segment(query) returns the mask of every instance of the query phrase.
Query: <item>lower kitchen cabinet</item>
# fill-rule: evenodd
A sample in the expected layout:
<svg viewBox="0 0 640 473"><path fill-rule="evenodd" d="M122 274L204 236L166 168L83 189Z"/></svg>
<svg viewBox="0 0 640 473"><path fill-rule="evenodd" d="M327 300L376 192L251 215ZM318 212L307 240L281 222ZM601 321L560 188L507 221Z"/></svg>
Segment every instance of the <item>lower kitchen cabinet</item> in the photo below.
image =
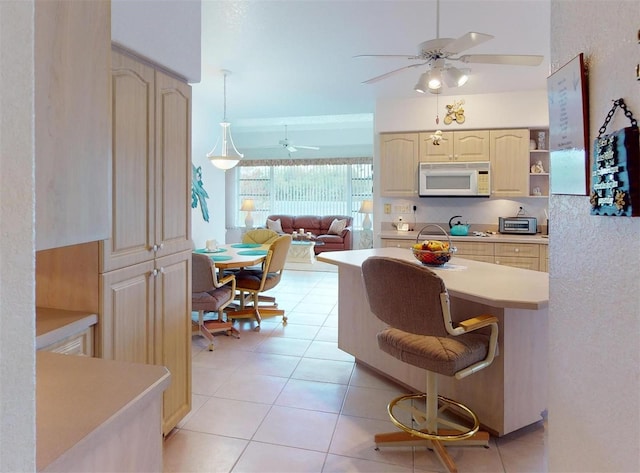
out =
<svg viewBox="0 0 640 473"><path fill-rule="evenodd" d="M526 243L522 244L518 243L495 243L495 263L504 265L533 270L539 270L539 244Z"/></svg>
<svg viewBox="0 0 640 473"><path fill-rule="evenodd" d="M462 241L458 239L451 242L456 249L454 256L466 259L515 267L539 271L548 272L548 245L535 243L510 243L470 241ZM381 247L394 247L410 249L415 242L415 239L381 238Z"/></svg>
<svg viewBox="0 0 640 473"><path fill-rule="evenodd" d="M102 317L97 329L96 349L102 358L132 362L162 365L167 367L171 374L171 383L163 395L163 431L166 435L191 409L191 301L190 297L191 251L186 251L102 274L101 278L102 298Z"/></svg>

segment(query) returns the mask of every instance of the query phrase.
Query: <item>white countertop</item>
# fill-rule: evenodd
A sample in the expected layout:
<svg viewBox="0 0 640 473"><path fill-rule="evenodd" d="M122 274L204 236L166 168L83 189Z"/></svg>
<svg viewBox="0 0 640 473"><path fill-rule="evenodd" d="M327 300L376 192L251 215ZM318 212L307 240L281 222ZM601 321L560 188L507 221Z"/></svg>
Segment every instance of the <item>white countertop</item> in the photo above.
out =
<svg viewBox="0 0 640 473"><path fill-rule="evenodd" d="M453 257L444 267L431 267L444 281L451 296L489 305L493 307L529 309L536 310L548 306L549 292L548 273L505 266ZM375 248L373 249L327 252L323 252L316 257L318 261L342 266L361 267L363 261L371 256L382 256L400 259L420 264L414 257L410 249L402 248Z"/></svg>
<svg viewBox="0 0 640 473"><path fill-rule="evenodd" d="M166 367L160 366L120 362L89 357L65 355L39 350L36 354L36 468L40 472L68 450L90 435L98 433L120 416L130 415L151 396L158 396L169 385L170 375Z"/></svg>
<svg viewBox="0 0 640 473"><path fill-rule="evenodd" d="M36 349L38 350L78 333L97 323L97 314L89 312L64 310L52 308L36 307Z"/></svg>
<svg viewBox="0 0 640 473"><path fill-rule="evenodd" d="M503 234L496 233L485 237L474 236L472 233L467 236L454 236L446 235L453 241L477 241L489 243L525 243L548 244L548 237L540 234L531 235ZM400 232L396 230L385 230L378 233L380 238L389 239L416 240L420 230L414 231ZM432 234L428 235L423 233L420 239L422 240L433 239L446 240L447 237L443 234Z"/></svg>

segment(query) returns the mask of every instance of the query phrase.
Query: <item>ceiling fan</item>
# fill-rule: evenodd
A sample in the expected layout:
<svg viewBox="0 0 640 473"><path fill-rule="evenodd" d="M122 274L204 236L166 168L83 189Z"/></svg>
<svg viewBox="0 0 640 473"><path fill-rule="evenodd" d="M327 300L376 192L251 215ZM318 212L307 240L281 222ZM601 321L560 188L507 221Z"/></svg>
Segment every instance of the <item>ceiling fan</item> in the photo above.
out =
<svg viewBox="0 0 640 473"><path fill-rule="evenodd" d="M402 67L364 81L363 84L372 84L404 70L429 65L430 69L421 75L414 89L419 92L423 93L427 91L437 94L441 92L443 81L449 87L458 87L464 85L468 79L470 70L458 68L447 62L454 61L465 63L474 63L508 65L525 66L536 66L542 63L543 56L537 55L481 54L470 54L460 55L460 53L494 38L492 35L475 32L469 32L458 38L439 38L440 6L440 0L437 0L436 25L436 38L418 44L419 53L415 55L382 55L366 54L353 56L357 58L365 57L403 58L417 63Z"/></svg>
<svg viewBox="0 0 640 473"><path fill-rule="evenodd" d="M294 145L293 141L289 140L287 134L287 125L284 125L285 129L285 135L284 139L280 140L278 145L273 147L281 147L285 149L290 153L298 151L298 149L319 150L320 148L316 146Z"/></svg>

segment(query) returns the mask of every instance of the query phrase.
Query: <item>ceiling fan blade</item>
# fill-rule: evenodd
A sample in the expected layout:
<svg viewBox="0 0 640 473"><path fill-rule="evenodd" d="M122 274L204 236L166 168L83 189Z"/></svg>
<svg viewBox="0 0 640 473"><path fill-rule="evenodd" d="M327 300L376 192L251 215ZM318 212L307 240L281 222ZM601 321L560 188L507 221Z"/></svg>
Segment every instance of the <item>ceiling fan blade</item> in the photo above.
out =
<svg viewBox="0 0 640 473"><path fill-rule="evenodd" d="M465 63L477 63L490 64L511 65L534 66L540 65L545 57L538 55L516 55L494 54L476 54L474 55L464 55L458 58L448 58L451 59L459 60Z"/></svg>
<svg viewBox="0 0 640 473"><path fill-rule="evenodd" d="M297 150L297 148L291 145L287 145L289 146L286 146L286 149L290 152L296 152Z"/></svg>
<svg viewBox="0 0 640 473"><path fill-rule="evenodd" d="M451 54L456 54L481 44L494 38L494 36L487 34L475 32L469 32L464 35L450 42L450 43L443 47L443 52Z"/></svg>
<svg viewBox="0 0 640 473"><path fill-rule="evenodd" d="M427 62L423 62L418 64L414 64L390 71L381 75L372 78L362 82L364 84L370 84L379 81L388 77L398 72L408 69L421 66L427 64L428 60Z"/></svg>
<svg viewBox="0 0 640 473"><path fill-rule="evenodd" d="M296 148L301 149L315 150L319 150L321 148L314 146L308 146L296 145Z"/></svg>
<svg viewBox="0 0 640 473"><path fill-rule="evenodd" d="M359 55L353 56L353 58L372 58L376 57L391 58L402 58L410 60L420 60L421 58L420 56L410 55L405 55L385 54L363 54Z"/></svg>

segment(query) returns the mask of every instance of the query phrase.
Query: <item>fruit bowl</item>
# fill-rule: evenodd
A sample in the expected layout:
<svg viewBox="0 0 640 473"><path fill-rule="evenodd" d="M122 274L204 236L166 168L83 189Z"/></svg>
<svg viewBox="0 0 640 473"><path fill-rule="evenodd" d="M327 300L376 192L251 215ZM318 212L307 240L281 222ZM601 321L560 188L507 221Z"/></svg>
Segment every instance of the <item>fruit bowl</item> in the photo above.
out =
<svg viewBox="0 0 640 473"><path fill-rule="evenodd" d="M413 256L424 265L437 266L441 266L448 262L451 257L453 252L449 250L435 251L412 248Z"/></svg>
<svg viewBox="0 0 640 473"><path fill-rule="evenodd" d="M441 227L435 224L431 224L426 226L419 232L415 243L412 247L412 252L415 258L423 264L431 266L441 266L448 262L456 249L451 245L451 241L446 231ZM427 240L420 242L419 240L422 233L427 227L435 227L442 231L443 235L447 237L447 241L445 242L438 240Z"/></svg>

